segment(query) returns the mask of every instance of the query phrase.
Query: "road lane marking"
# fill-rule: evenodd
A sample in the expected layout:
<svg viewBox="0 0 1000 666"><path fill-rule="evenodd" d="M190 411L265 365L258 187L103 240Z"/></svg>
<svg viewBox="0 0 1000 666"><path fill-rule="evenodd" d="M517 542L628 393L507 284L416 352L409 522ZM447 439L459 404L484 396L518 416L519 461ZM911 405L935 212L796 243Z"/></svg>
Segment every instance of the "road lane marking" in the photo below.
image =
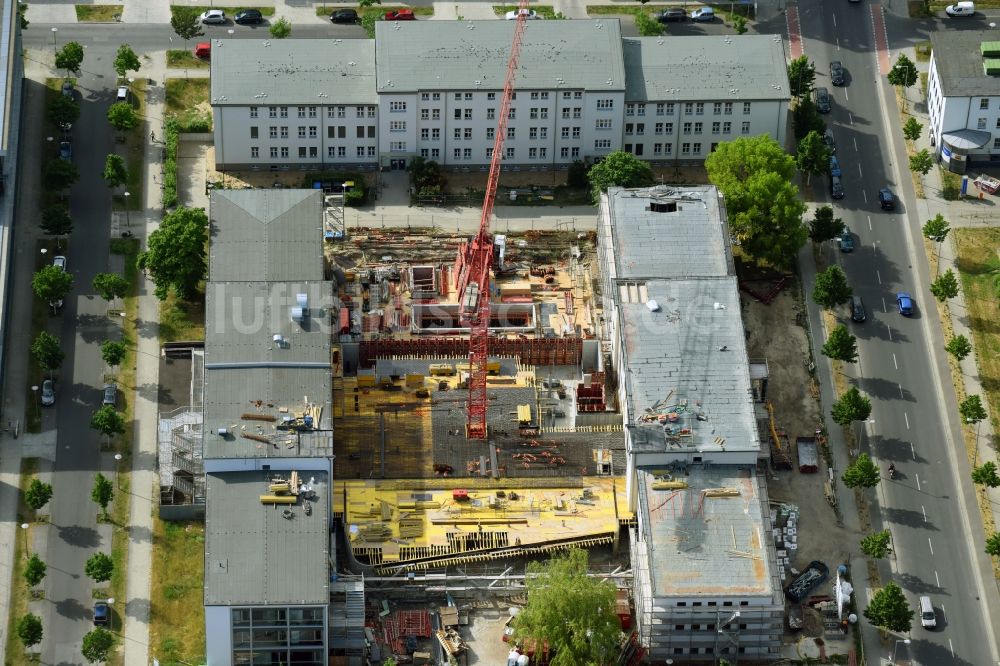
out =
<svg viewBox="0 0 1000 666"><path fill-rule="evenodd" d="M858 151L858 147L856 139L856 136L853 140L854 146L856 151Z"/></svg>
<svg viewBox="0 0 1000 666"><path fill-rule="evenodd" d="M887 327L887 331L889 340L891 343L892 339L891 327Z"/></svg>
<svg viewBox="0 0 1000 666"><path fill-rule="evenodd" d="M866 190L862 190L863 196L865 203L867 203L867 197ZM859 168L860 170L860 167Z"/></svg>
<svg viewBox="0 0 1000 666"><path fill-rule="evenodd" d="M871 219L870 215L866 217L868 218L869 230L872 231L873 229Z"/></svg>
<svg viewBox="0 0 1000 666"><path fill-rule="evenodd" d="M924 506L922 505L921 504L921 508L923 516L925 523L927 520L926 511Z"/></svg>
<svg viewBox="0 0 1000 666"><path fill-rule="evenodd" d="M933 546L930 537L928 537L928 543L932 557L934 555Z"/></svg>
<svg viewBox="0 0 1000 666"><path fill-rule="evenodd" d="M896 356L893 352L892 357L893 355L894 366L897 371L898 369L898 365Z"/></svg>
<svg viewBox="0 0 1000 666"><path fill-rule="evenodd" d="M911 448L911 452L913 460L915 461L916 459L915 449L913 443L911 442L910 444Z"/></svg>
<svg viewBox="0 0 1000 666"><path fill-rule="evenodd" d="M914 474L918 491L922 490L921 489L921 486L918 474Z"/></svg>
<svg viewBox="0 0 1000 666"><path fill-rule="evenodd" d="M897 384L897 388L899 392L900 396L900 399L905 399L905 397L901 384ZM911 451L913 448L913 446L911 442ZM915 451L914 453L914 460L915 458Z"/></svg>
<svg viewBox="0 0 1000 666"><path fill-rule="evenodd" d="M904 420L906 425L906 429L909 430L910 428L910 426L908 420L908 416L906 412L904 412Z"/></svg>
<svg viewBox="0 0 1000 666"><path fill-rule="evenodd" d="M951 639L949 638L948 640L949 646L953 660L954 660L955 656L953 644Z"/></svg>
<svg viewBox="0 0 1000 666"><path fill-rule="evenodd" d="M863 178L863 174L861 165L862 164L858 163L859 176ZM867 197L866 200L867 202Z"/></svg>
<svg viewBox="0 0 1000 666"><path fill-rule="evenodd" d="M881 284L882 284L880 273L880 271L878 270L876 270L876 274L878 283Z"/></svg>
<svg viewBox="0 0 1000 666"><path fill-rule="evenodd" d="M937 587L941 588L941 586L938 573L935 569L935 578ZM942 611L944 610L942 605Z"/></svg>
<svg viewBox="0 0 1000 666"><path fill-rule="evenodd" d="M849 122L852 126L854 124L853 115L850 111L849 113Z"/></svg>
<svg viewBox="0 0 1000 666"><path fill-rule="evenodd" d="M832 14L833 22L834 27L836 28L837 26L836 19L836 15L834 14Z"/></svg>

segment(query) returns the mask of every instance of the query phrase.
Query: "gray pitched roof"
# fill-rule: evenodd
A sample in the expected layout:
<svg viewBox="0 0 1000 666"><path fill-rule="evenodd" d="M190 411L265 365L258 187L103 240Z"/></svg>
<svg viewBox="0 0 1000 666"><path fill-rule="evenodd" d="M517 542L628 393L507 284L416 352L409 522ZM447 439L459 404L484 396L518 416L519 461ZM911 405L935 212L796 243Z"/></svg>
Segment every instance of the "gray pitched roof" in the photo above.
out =
<svg viewBox="0 0 1000 666"><path fill-rule="evenodd" d="M317 105L330 104L332 99L341 104L378 104L375 89L375 45L369 39L218 39L212 40L211 75L211 101L213 105L258 105L305 104L313 99Z"/></svg>
<svg viewBox="0 0 1000 666"><path fill-rule="evenodd" d="M295 504L290 506L264 505L258 497L268 494L269 473L263 471L211 473L207 474L207 487L204 600L206 605L272 604L329 604L329 516L330 498L328 474L312 470L300 473L300 480L311 485L315 498L309 501L300 496ZM308 516L304 510L307 500L312 508ZM292 518L283 517L284 509L292 511Z"/></svg>
<svg viewBox="0 0 1000 666"><path fill-rule="evenodd" d="M981 42L998 42L998 34L995 30L983 31L953 30L931 32L933 62L937 69L941 84L942 94L947 97L1000 96L1000 77L987 75L984 70L983 57L980 48Z"/></svg>
<svg viewBox="0 0 1000 666"><path fill-rule="evenodd" d="M776 35L677 36L628 38L622 40L627 85L626 102L689 100L786 100L790 98L785 57L781 37Z"/></svg>
<svg viewBox="0 0 1000 666"><path fill-rule="evenodd" d="M444 90L502 89L513 36L514 21L494 20L470 21L418 21L408 22L376 22L376 41L377 86L380 93ZM590 19L584 20L529 21L524 32L516 81L517 89L551 89L563 87L589 90L618 91L625 89L625 77L622 63L620 25L618 19Z"/></svg>
<svg viewBox="0 0 1000 666"><path fill-rule="evenodd" d="M272 281L318 281L323 279L323 257L318 247L322 232L322 192L316 190L269 189L219 190L212 193L210 204L210 246L209 279L216 282L261 280Z"/></svg>

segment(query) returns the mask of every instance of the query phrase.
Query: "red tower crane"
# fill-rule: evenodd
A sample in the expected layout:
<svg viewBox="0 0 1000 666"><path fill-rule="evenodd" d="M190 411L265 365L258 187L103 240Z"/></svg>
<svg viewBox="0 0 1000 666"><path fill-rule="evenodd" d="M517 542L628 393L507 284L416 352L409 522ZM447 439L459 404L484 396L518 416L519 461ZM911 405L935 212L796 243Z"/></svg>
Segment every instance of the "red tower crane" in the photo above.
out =
<svg viewBox="0 0 1000 666"><path fill-rule="evenodd" d="M470 345L466 437L471 440L487 439L487 373L489 349L490 300L491 296L490 273L494 251L493 238L490 231L490 222L494 206L510 107L527 13L527 0L521 0L515 25L510 56L508 62L483 206L480 226L475 238L461 246L456 263L456 290L459 296L461 324L470 328Z"/></svg>

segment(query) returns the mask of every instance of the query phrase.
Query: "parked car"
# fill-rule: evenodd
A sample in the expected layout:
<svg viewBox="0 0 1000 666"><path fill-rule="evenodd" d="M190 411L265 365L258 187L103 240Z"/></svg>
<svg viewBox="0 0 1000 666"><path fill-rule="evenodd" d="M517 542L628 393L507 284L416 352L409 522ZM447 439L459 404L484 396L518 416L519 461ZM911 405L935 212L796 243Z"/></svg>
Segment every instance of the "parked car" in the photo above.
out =
<svg viewBox="0 0 1000 666"><path fill-rule="evenodd" d="M42 406L52 406L55 401L54 381L50 379L47 379L43 381L41 389L41 402Z"/></svg>
<svg viewBox="0 0 1000 666"><path fill-rule="evenodd" d="M662 23L684 21L688 18L687 14L683 8L675 7L673 8L669 8L655 15L657 20Z"/></svg>
<svg viewBox="0 0 1000 666"><path fill-rule="evenodd" d="M692 12L690 15L691 20L697 22L711 22L715 20L714 10L710 7L702 7Z"/></svg>
<svg viewBox="0 0 1000 666"><path fill-rule="evenodd" d="M814 89L813 93L814 101L816 108L819 113L829 113L831 110L831 103L828 90L824 87L819 87Z"/></svg>
<svg viewBox="0 0 1000 666"><path fill-rule="evenodd" d="M840 176L831 176L830 180L831 196L834 199L840 199L844 198L845 194L842 182Z"/></svg>
<svg viewBox="0 0 1000 666"><path fill-rule="evenodd" d="M523 14L526 20L535 20L543 18L537 14L535 10L525 9L520 9L508 12L505 15L506 20L516 20L519 14Z"/></svg>
<svg viewBox="0 0 1000 666"><path fill-rule="evenodd" d="M843 86L845 83L845 71L841 61L832 61L830 64L830 73L831 81L834 86Z"/></svg>
<svg viewBox="0 0 1000 666"><path fill-rule="evenodd" d="M861 297L854 294L851 298L851 320L859 324L867 320L866 311Z"/></svg>
<svg viewBox="0 0 1000 666"><path fill-rule="evenodd" d="M332 13L330 17L331 22L343 24L353 24L359 22L359 17L357 11L353 9L340 9Z"/></svg>
<svg viewBox="0 0 1000 666"><path fill-rule="evenodd" d="M102 404L114 406L117 404L117 386L113 383L106 383L103 388L103 397Z"/></svg>
<svg viewBox="0 0 1000 666"><path fill-rule="evenodd" d="M58 255L53 257L53 265L65 271L67 270L67 261L66 256Z"/></svg>
<svg viewBox="0 0 1000 666"><path fill-rule="evenodd" d="M848 253L853 252L855 245L853 235L849 228L845 227L841 235L837 238L841 252Z"/></svg>
<svg viewBox="0 0 1000 666"><path fill-rule="evenodd" d="M895 204L895 198L892 192L887 188L881 188L878 194L881 210L894 210Z"/></svg>
<svg viewBox="0 0 1000 666"><path fill-rule="evenodd" d="M951 5L947 6L945 10L946 14L951 17L972 17L975 13L975 6L973 1L961 1Z"/></svg>
<svg viewBox="0 0 1000 666"><path fill-rule="evenodd" d="M68 97L73 98L75 93L74 83L71 81L64 81L61 87L61 91L62 95Z"/></svg>
<svg viewBox="0 0 1000 666"><path fill-rule="evenodd" d="M388 21L403 21L416 20L416 17L412 9L405 9L394 10L386 12L383 18Z"/></svg>
<svg viewBox="0 0 1000 666"><path fill-rule="evenodd" d="M831 154L836 154L836 141L832 129L827 128L824 134L824 140L827 146L830 150Z"/></svg>
<svg viewBox="0 0 1000 666"><path fill-rule="evenodd" d="M831 156L829 163L829 172L831 176L841 176L842 174L838 158L835 156Z"/></svg>
<svg viewBox="0 0 1000 666"><path fill-rule="evenodd" d="M253 9L244 9L244 10L237 12L234 17L234 21L236 24L247 25L257 25L263 23L264 19L262 14L259 10Z"/></svg>
<svg viewBox="0 0 1000 666"><path fill-rule="evenodd" d="M59 144L59 158L66 161L72 161L73 153L72 149L72 145L70 141L61 141Z"/></svg>
<svg viewBox="0 0 1000 666"><path fill-rule="evenodd" d="M200 15L200 19L203 24L225 24L227 19L224 11L220 9L210 9Z"/></svg>
<svg viewBox="0 0 1000 666"><path fill-rule="evenodd" d="M130 91L127 85L122 85L117 87L116 98L116 102L127 102L130 97Z"/></svg>
<svg viewBox="0 0 1000 666"><path fill-rule="evenodd" d="M211 53L211 42L204 42L196 44L193 52L195 57L202 59L210 59Z"/></svg>
<svg viewBox="0 0 1000 666"><path fill-rule="evenodd" d="M906 292L899 292L896 299L899 313L904 316L908 316L912 315L914 306L912 298L910 294Z"/></svg>
<svg viewBox="0 0 1000 666"><path fill-rule="evenodd" d="M105 602L95 602L93 609L93 626L106 626L110 624L110 606Z"/></svg>

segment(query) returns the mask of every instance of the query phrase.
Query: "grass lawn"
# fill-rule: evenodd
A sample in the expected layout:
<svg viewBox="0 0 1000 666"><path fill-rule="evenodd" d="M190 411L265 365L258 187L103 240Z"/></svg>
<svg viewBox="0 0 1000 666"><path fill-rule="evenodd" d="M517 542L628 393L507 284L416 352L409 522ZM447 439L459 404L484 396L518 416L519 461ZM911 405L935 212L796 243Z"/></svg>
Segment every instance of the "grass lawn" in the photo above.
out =
<svg viewBox="0 0 1000 666"><path fill-rule="evenodd" d="M538 5L531 5L530 9L534 10L538 15L542 16L547 19L565 18L562 14L557 14L552 6ZM493 5L493 10L498 17L504 17L506 13L518 9L518 5Z"/></svg>
<svg viewBox="0 0 1000 666"><path fill-rule="evenodd" d="M210 79L206 78L166 78L166 110L167 116L175 117L184 128L198 123L206 127L205 131L211 131L212 123L212 117L209 103Z"/></svg>
<svg viewBox="0 0 1000 666"><path fill-rule="evenodd" d="M195 57L189 49L172 49L167 51L167 66L174 68L201 69L208 69L210 65L209 61Z"/></svg>
<svg viewBox="0 0 1000 666"><path fill-rule="evenodd" d="M159 336L161 343L181 341L204 340L205 334L205 314L204 295L202 294L194 301L184 301L171 292L166 300L160 303L160 315Z"/></svg>
<svg viewBox="0 0 1000 666"><path fill-rule="evenodd" d="M116 22L120 19L123 9L123 5L118 4L106 5L81 5L77 4L75 9L78 22Z"/></svg>
<svg viewBox="0 0 1000 666"><path fill-rule="evenodd" d="M373 13L381 17L387 12L404 8L411 9L416 16L434 16L433 6L408 7L401 5L377 5L366 8L359 7L355 8L360 17L367 13ZM316 15L320 17L328 18L333 11L347 8L342 6L326 5L315 6Z"/></svg>
<svg viewBox="0 0 1000 666"><path fill-rule="evenodd" d="M954 4L953 0L936 0L928 3L931 12L941 12L949 5ZM977 10L989 8L1000 8L1000 0L975 0L975 5Z"/></svg>
<svg viewBox="0 0 1000 666"><path fill-rule="evenodd" d="M22 529L17 529L14 551L14 569L10 582L10 593L5 666L24 663L37 663L38 659L28 655L17 637L16 630L16 623L19 618L28 612L29 589L23 577L24 566L27 559L26 542L33 528L29 526L28 535L22 534ZM32 512L23 502L23 494L36 474L38 466L36 458L23 458L21 462L20 479L20 491L18 499L17 522L28 521ZM47 507L43 507L42 512L47 511ZM53 485L54 493L57 488Z"/></svg>
<svg viewBox="0 0 1000 666"><path fill-rule="evenodd" d="M675 5L669 5L637 4L633 6L609 5L589 5L585 7L588 15L598 16L603 15L623 15L643 13L653 14Z"/></svg>
<svg viewBox="0 0 1000 666"><path fill-rule="evenodd" d="M152 571L150 622L150 652L156 654L163 663L203 663L205 648L203 600L204 548L204 524L200 522L181 523L164 521L154 517L153 537L154 541Z"/></svg>

